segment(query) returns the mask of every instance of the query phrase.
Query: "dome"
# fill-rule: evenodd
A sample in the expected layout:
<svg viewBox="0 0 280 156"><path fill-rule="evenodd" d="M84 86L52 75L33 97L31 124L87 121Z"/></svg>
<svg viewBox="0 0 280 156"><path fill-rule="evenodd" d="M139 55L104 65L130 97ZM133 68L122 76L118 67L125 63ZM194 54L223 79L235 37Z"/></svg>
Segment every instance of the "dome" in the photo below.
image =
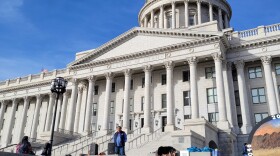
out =
<svg viewBox="0 0 280 156"><path fill-rule="evenodd" d="M144 5L139 14L138 20L141 27L158 28L167 29L171 29L188 28L210 22L217 21L220 30L225 29L230 27L230 20L232 15L232 11L229 3L225 0L146 0Z"/></svg>

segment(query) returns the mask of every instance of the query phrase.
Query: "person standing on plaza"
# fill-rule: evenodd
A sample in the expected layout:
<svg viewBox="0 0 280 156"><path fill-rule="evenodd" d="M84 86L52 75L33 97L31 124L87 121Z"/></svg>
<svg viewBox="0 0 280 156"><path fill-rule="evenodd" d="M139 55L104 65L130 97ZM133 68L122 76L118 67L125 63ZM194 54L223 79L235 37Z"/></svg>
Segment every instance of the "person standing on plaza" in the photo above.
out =
<svg viewBox="0 0 280 156"><path fill-rule="evenodd" d="M117 154L123 156L125 155L125 143L127 140L127 136L125 132L121 130L123 129L121 128L123 127L119 126L115 129L117 130L115 134L114 135L113 139L115 144L115 154Z"/></svg>
<svg viewBox="0 0 280 156"><path fill-rule="evenodd" d="M243 154L242 152L243 156L248 156L248 152L247 143L244 143L243 150Z"/></svg>

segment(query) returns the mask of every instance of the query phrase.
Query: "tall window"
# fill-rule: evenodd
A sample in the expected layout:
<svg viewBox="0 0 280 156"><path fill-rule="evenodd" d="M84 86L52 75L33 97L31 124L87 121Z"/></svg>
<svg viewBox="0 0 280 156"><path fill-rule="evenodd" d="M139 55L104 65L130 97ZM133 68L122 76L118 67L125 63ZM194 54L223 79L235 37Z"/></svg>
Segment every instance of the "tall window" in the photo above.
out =
<svg viewBox="0 0 280 156"><path fill-rule="evenodd" d="M130 90L133 90L134 86L133 79L131 79L130 88Z"/></svg>
<svg viewBox="0 0 280 156"><path fill-rule="evenodd" d="M166 16L167 22L167 28L171 28L172 26L172 16L171 12L168 12Z"/></svg>
<svg viewBox="0 0 280 156"><path fill-rule="evenodd" d="M190 100L190 91L185 91L184 90L183 95L184 106L190 106L191 105Z"/></svg>
<svg viewBox="0 0 280 156"><path fill-rule="evenodd" d="M219 113L217 112L213 112L215 113L208 113L208 116L209 122L216 125L219 120Z"/></svg>
<svg viewBox="0 0 280 156"><path fill-rule="evenodd" d="M98 95L99 86L97 85L95 86L94 87L94 95Z"/></svg>
<svg viewBox="0 0 280 156"><path fill-rule="evenodd" d="M182 72L183 76L183 82L189 81L190 73L189 71L184 71Z"/></svg>
<svg viewBox="0 0 280 156"><path fill-rule="evenodd" d="M189 18L189 26L191 26L195 25L195 15L190 15Z"/></svg>
<svg viewBox="0 0 280 156"><path fill-rule="evenodd" d="M238 79L238 78L237 75L238 77L237 70L235 69L233 69L232 72L233 81L237 81Z"/></svg>
<svg viewBox="0 0 280 156"><path fill-rule="evenodd" d="M134 103L133 98L130 98L130 112L133 112L134 110L134 106L133 108Z"/></svg>
<svg viewBox="0 0 280 156"><path fill-rule="evenodd" d="M275 71L276 69L276 75L280 75L280 64L276 64Z"/></svg>
<svg viewBox="0 0 280 156"><path fill-rule="evenodd" d="M236 106L240 106L240 102L239 91L237 90L233 93L235 93L235 98Z"/></svg>
<svg viewBox="0 0 280 156"><path fill-rule="evenodd" d="M142 96L141 99L141 111L145 110L144 109L144 96Z"/></svg>
<svg viewBox="0 0 280 156"><path fill-rule="evenodd" d="M216 88L208 88L207 91L207 98L208 104L217 103L218 102L217 97L217 92Z"/></svg>
<svg viewBox="0 0 280 156"><path fill-rule="evenodd" d="M215 67L206 67L205 70L206 79L211 79L216 77L215 71Z"/></svg>
<svg viewBox="0 0 280 156"><path fill-rule="evenodd" d="M254 114L255 118L255 124L257 124L261 121L267 117L268 117L268 113L266 112L264 113L256 113Z"/></svg>
<svg viewBox="0 0 280 156"><path fill-rule="evenodd" d="M112 83L112 92L115 92L116 88L116 84L114 83Z"/></svg>
<svg viewBox="0 0 280 156"><path fill-rule="evenodd" d="M93 116L97 116L97 103L93 103Z"/></svg>
<svg viewBox="0 0 280 156"><path fill-rule="evenodd" d="M251 90L252 94L253 104L257 104L266 103L265 90L264 88L256 88Z"/></svg>
<svg viewBox="0 0 280 156"><path fill-rule="evenodd" d="M260 66L256 67L250 67L249 70L249 77L250 79L261 78L262 76L262 70Z"/></svg>
<svg viewBox="0 0 280 156"><path fill-rule="evenodd" d="M161 98L162 108L166 108L167 107L166 94L162 94Z"/></svg>
<svg viewBox="0 0 280 156"><path fill-rule="evenodd" d="M241 128L243 124L242 117L242 115L240 114L237 115L238 124L239 128Z"/></svg>
<svg viewBox="0 0 280 156"><path fill-rule="evenodd" d="M110 113L113 114L114 114L114 101L111 101L110 104Z"/></svg>
<svg viewBox="0 0 280 156"><path fill-rule="evenodd" d="M142 80L142 88L146 87L145 86L145 77L143 77Z"/></svg>
<svg viewBox="0 0 280 156"><path fill-rule="evenodd" d="M161 77L161 81L162 85L166 85L166 74L162 74Z"/></svg>

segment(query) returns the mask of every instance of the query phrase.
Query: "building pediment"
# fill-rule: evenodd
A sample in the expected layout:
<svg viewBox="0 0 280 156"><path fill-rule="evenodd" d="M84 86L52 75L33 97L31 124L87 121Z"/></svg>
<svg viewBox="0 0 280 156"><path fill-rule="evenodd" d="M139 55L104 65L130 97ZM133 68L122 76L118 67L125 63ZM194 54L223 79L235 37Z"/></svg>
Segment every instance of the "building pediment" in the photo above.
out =
<svg viewBox="0 0 280 156"><path fill-rule="evenodd" d="M103 60L107 60L113 58L124 56L154 49L157 49L161 47L166 47L174 45L181 43L200 41L206 39L223 35L219 32L204 32L204 33L186 30L183 29L179 30L170 30L156 29L138 28L134 28L99 47L91 51L88 51L86 55L76 60L67 66L71 68L85 64L99 62Z"/></svg>

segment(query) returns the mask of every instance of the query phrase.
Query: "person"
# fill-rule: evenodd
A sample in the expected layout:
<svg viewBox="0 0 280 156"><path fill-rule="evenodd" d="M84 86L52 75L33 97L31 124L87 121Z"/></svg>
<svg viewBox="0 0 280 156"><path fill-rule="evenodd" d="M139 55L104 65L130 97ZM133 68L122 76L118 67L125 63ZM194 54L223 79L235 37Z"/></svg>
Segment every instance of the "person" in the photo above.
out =
<svg viewBox="0 0 280 156"><path fill-rule="evenodd" d="M125 132L121 130L123 129L121 128L123 127L119 126L115 129L117 129L116 133L114 134L113 138L115 145L115 154L121 155L125 155L125 143L127 140L127 136Z"/></svg>
<svg viewBox="0 0 280 156"><path fill-rule="evenodd" d="M176 150L176 149L170 146L165 146L167 147L160 146L157 151L157 155L160 156L175 156L177 151Z"/></svg>
<svg viewBox="0 0 280 156"><path fill-rule="evenodd" d="M25 154L34 155L36 154L32 151L32 147L29 141L28 140L28 136L24 136L22 139L22 140L16 147L16 153L21 154Z"/></svg>
<svg viewBox="0 0 280 156"><path fill-rule="evenodd" d="M41 155L46 156L50 156L51 150L50 152L50 147L51 145L48 141L44 146L44 148Z"/></svg>
<svg viewBox="0 0 280 156"><path fill-rule="evenodd" d="M247 144L248 143L244 143L243 150L243 154L242 152L243 156L248 156L248 153L247 149L248 151Z"/></svg>

